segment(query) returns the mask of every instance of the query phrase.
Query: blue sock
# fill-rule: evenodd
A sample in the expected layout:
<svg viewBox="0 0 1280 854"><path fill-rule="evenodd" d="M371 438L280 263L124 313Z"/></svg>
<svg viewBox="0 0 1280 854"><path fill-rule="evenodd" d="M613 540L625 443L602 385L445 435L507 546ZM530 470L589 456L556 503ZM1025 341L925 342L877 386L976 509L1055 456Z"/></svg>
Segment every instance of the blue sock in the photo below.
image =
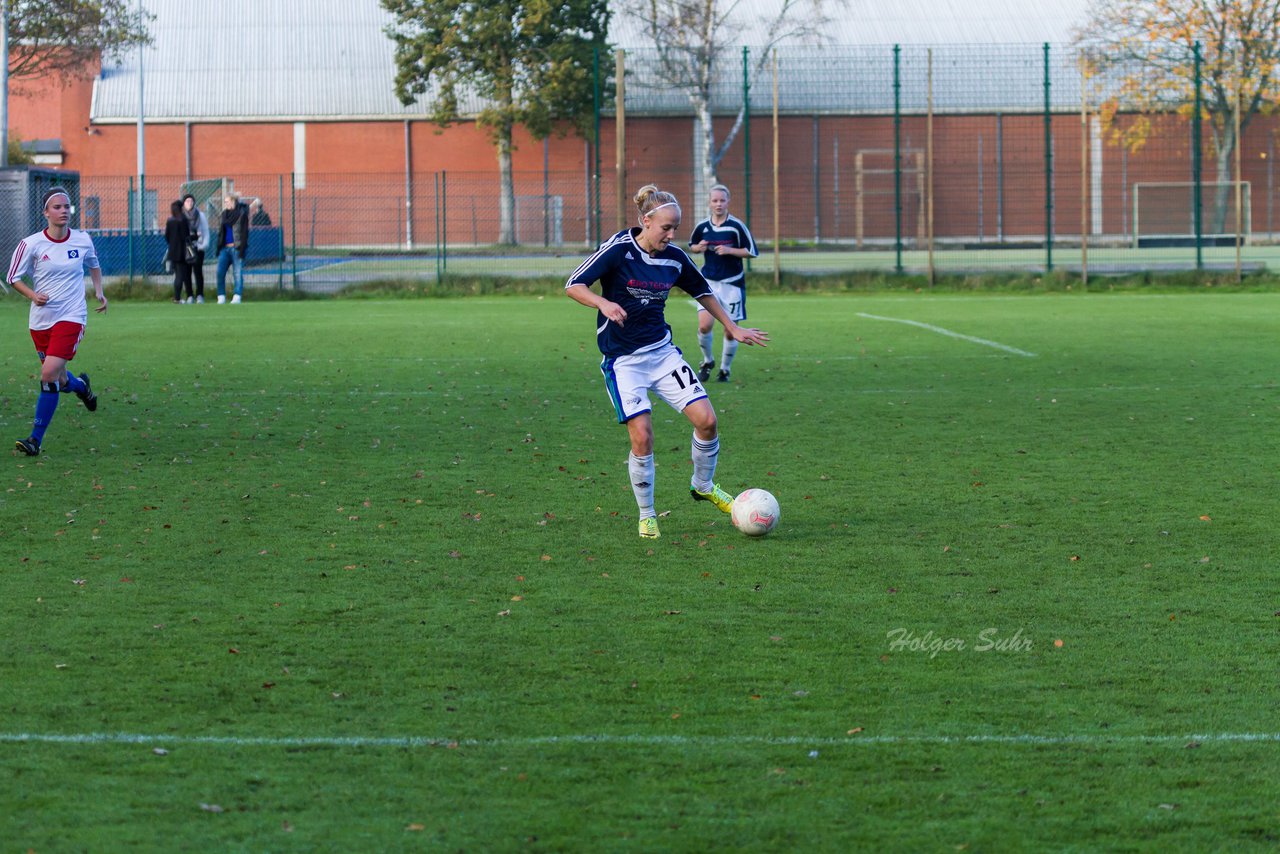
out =
<svg viewBox="0 0 1280 854"><path fill-rule="evenodd" d="M86 389L84 382L78 377L68 373L67 378L62 384L61 389L62 393L71 393L78 394L83 393Z"/></svg>
<svg viewBox="0 0 1280 854"><path fill-rule="evenodd" d="M42 382L40 394L37 401L31 437L37 444L41 444L45 433L53 417L59 401L59 394L56 383L46 384Z"/></svg>

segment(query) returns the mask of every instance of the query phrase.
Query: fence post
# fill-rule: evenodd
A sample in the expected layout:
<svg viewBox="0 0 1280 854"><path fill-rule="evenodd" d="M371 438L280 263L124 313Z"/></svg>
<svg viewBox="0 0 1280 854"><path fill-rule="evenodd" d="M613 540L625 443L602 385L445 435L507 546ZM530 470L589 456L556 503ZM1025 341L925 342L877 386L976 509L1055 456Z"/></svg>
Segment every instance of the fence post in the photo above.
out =
<svg viewBox="0 0 1280 854"><path fill-rule="evenodd" d="M290 172L290 210L291 232L292 286L295 291L298 289L297 248L296 181L296 173Z"/></svg>
<svg viewBox="0 0 1280 854"><path fill-rule="evenodd" d="M447 271L447 257L448 253L447 244L447 170L441 170L440 177L440 202L441 214L439 223L441 243L440 261L441 265L441 282Z"/></svg>
<svg viewBox="0 0 1280 854"><path fill-rule="evenodd" d="M280 258L277 264L277 287L278 291L283 291L283 267L284 263L283 228L283 224L281 221L279 241ZM277 198L279 201L279 206L277 209L277 217L283 216L283 175L278 173L278 189Z"/></svg>
<svg viewBox="0 0 1280 854"><path fill-rule="evenodd" d="M615 53L615 175L617 191L617 229L621 230L627 227L628 220L625 148L625 51L618 48Z"/></svg>
<svg viewBox="0 0 1280 854"><path fill-rule="evenodd" d="M128 186L128 235L127 241L129 261L129 276L128 280L129 290L131 290L134 278L134 261L135 257L134 242L134 215L136 208L134 202L134 179L130 174Z"/></svg>
<svg viewBox="0 0 1280 854"><path fill-rule="evenodd" d="M601 217L600 182L601 164L600 146L602 99L600 67L600 48L597 44L593 50L593 70L594 130L593 151L594 167L592 173L592 179L594 198L591 215L592 227L592 240L597 246L601 241L600 221Z"/></svg>
<svg viewBox="0 0 1280 854"><path fill-rule="evenodd" d="M750 110L749 53L749 47L743 46L742 52L743 107L744 123L743 129L744 141L744 202L746 223L752 222L751 199L751 161ZM751 271L751 260L749 257L746 261L746 270Z"/></svg>
<svg viewBox="0 0 1280 854"><path fill-rule="evenodd" d="M928 275L930 287L934 286L936 277L934 255L934 176L933 79L933 49L929 48L927 54L927 121L926 144L926 190Z"/></svg>
<svg viewBox="0 0 1280 854"><path fill-rule="evenodd" d="M441 211L440 188L440 176L438 172L433 174L434 186L435 235L436 284L438 289L442 278L441 253Z"/></svg>
<svg viewBox="0 0 1280 854"><path fill-rule="evenodd" d="M780 284L780 250L782 239L780 220L779 181L780 158L779 153L779 70L777 49L774 47L772 58L772 105L773 193L774 269L774 284L776 289Z"/></svg>
<svg viewBox="0 0 1280 854"><path fill-rule="evenodd" d="M903 273L902 254L903 250L902 241L901 156L900 148L901 126L900 95L900 45L893 45L893 93L894 113L893 124L894 146L894 198L895 220L895 272Z"/></svg>
<svg viewBox="0 0 1280 854"><path fill-rule="evenodd" d="M1080 202L1081 206L1081 265L1082 285L1087 289L1088 283L1088 258L1089 220L1089 168L1090 164L1089 149L1088 105L1088 67L1084 52L1081 51L1079 65L1081 72L1081 140L1080 144L1081 160L1080 176L1081 186Z"/></svg>
<svg viewBox="0 0 1280 854"><path fill-rule="evenodd" d="M1043 45L1044 134L1045 180L1045 226L1046 272L1053 272L1053 180L1052 124L1051 105L1050 46L1047 41Z"/></svg>
<svg viewBox="0 0 1280 854"><path fill-rule="evenodd" d="M1202 242L1203 230L1202 207L1202 99L1202 55L1201 44L1198 40L1193 46L1194 90L1194 114L1192 118L1192 177L1193 199L1193 218L1196 270L1203 271L1203 255Z"/></svg>

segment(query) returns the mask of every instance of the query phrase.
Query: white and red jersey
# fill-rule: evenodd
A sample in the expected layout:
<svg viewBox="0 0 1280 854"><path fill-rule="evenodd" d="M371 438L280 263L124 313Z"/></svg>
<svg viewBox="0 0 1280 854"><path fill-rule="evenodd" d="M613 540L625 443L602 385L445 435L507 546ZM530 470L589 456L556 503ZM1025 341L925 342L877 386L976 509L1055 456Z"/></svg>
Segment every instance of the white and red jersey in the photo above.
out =
<svg viewBox="0 0 1280 854"><path fill-rule="evenodd" d="M6 280L10 284L28 277L34 292L48 294L48 301L42 306L31 303L28 327L33 330L47 329L62 320L86 325L87 309L84 269L100 267L92 240L85 231L69 229L67 234L61 241L55 241L43 230L24 238L15 249Z"/></svg>

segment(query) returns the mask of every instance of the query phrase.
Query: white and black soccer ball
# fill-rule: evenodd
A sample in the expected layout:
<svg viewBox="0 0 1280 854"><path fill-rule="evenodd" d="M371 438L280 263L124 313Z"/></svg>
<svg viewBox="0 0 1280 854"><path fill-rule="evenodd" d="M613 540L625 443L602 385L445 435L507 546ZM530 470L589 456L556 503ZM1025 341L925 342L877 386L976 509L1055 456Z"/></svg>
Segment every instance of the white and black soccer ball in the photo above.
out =
<svg viewBox="0 0 1280 854"><path fill-rule="evenodd" d="M739 494L734 500L731 510L731 521L738 530L750 537L761 537L772 531L776 526L780 517L780 509L776 498L766 490L751 487Z"/></svg>

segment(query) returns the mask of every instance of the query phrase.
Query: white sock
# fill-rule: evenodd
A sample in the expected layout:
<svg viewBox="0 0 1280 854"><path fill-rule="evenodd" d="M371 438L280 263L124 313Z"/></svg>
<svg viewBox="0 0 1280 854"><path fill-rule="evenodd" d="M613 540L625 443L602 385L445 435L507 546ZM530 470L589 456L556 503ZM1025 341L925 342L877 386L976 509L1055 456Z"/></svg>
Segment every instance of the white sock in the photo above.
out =
<svg viewBox="0 0 1280 854"><path fill-rule="evenodd" d="M654 458L652 454L643 457L639 457L629 453L628 466L630 480L639 510L640 519L657 516L654 507L654 489L655 471Z"/></svg>
<svg viewBox="0 0 1280 854"><path fill-rule="evenodd" d="M719 441L718 436L707 442L700 440L695 432L692 441L692 449L691 453L693 468L691 486L701 492L709 492L713 485L719 450Z"/></svg>
<svg viewBox="0 0 1280 854"><path fill-rule="evenodd" d="M738 348L738 342L730 338L725 338L723 344L720 370L728 372Z"/></svg>
<svg viewBox="0 0 1280 854"><path fill-rule="evenodd" d="M705 333L699 332L698 337L699 346L701 350L703 363L712 362L714 361L712 353L713 345L713 331L709 331Z"/></svg>

